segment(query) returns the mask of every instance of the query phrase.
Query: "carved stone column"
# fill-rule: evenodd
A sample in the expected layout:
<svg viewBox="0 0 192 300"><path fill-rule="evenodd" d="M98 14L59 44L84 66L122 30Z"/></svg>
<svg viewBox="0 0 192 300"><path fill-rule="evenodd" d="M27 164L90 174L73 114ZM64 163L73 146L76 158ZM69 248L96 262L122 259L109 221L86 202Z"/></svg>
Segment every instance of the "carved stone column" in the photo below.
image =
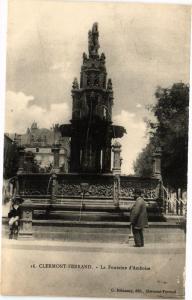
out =
<svg viewBox="0 0 192 300"><path fill-rule="evenodd" d="M53 144L52 149L52 150L54 161L53 169L55 173L58 173L60 171L59 166L59 156L60 148L60 144Z"/></svg>
<svg viewBox="0 0 192 300"><path fill-rule="evenodd" d="M114 180L113 195L113 199L115 207L119 207L119 203L120 191L120 175L116 175L114 176Z"/></svg>
<svg viewBox="0 0 192 300"><path fill-rule="evenodd" d="M80 170L80 139L76 136L74 136L71 141L71 147L70 164L70 172L79 172ZM81 152L82 150L81 157L81 166L83 166L84 162L84 158L85 152L84 154L84 150L82 147Z"/></svg>
<svg viewBox="0 0 192 300"><path fill-rule="evenodd" d="M19 165L18 172L16 173L20 174L24 172L24 161L25 147L21 146L18 148L19 152Z"/></svg>
<svg viewBox="0 0 192 300"><path fill-rule="evenodd" d="M54 172L52 175L52 182L51 197L51 203L54 203L55 199L56 201L57 195L57 189L58 187L57 176Z"/></svg>
<svg viewBox="0 0 192 300"><path fill-rule="evenodd" d="M103 170L102 168L103 173L109 173L111 168L111 147L108 145L105 149L104 147L103 154Z"/></svg>
<svg viewBox="0 0 192 300"><path fill-rule="evenodd" d="M121 174L121 159L120 155L121 151L121 144L119 142L115 142L112 147L112 150L114 154L113 161L113 168L112 170L113 174Z"/></svg>
<svg viewBox="0 0 192 300"><path fill-rule="evenodd" d="M33 233L32 228L32 221L33 209L31 205L31 201L26 199L23 205L21 205L22 216L21 217L20 223L19 238L32 238Z"/></svg>
<svg viewBox="0 0 192 300"><path fill-rule="evenodd" d="M155 178L160 179L162 178L161 173L161 161L162 151L161 147L157 147L154 153L153 154L153 175L151 175Z"/></svg>

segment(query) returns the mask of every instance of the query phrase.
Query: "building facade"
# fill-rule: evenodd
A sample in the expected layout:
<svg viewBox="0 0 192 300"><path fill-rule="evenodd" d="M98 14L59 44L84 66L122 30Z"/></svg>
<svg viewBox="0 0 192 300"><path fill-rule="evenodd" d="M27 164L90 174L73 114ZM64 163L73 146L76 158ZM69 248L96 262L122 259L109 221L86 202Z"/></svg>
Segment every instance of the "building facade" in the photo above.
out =
<svg viewBox="0 0 192 300"><path fill-rule="evenodd" d="M14 139L17 145L25 147L25 152L31 153L36 164L38 166L39 172L47 172L51 171L53 164L53 155L52 148L54 144L58 144L60 148L59 155L59 165L61 172L68 173L69 168L70 152L70 140L66 137L62 137L58 129L57 123L53 128L49 129L43 128L39 128L36 122L33 122L30 128L27 128L26 133L21 135L15 134Z"/></svg>

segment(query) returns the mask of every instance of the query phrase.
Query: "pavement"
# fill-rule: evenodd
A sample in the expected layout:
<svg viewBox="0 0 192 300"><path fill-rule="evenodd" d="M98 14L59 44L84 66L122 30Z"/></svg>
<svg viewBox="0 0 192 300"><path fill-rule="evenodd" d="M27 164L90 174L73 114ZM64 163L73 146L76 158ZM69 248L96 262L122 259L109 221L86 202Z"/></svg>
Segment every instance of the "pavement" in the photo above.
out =
<svg viewBox="0 0 192 300"><path fill-rule="evenodd" d="M141 249L135 248L133 240L130 240L129 243L113 243L89 242L64 241L50 240L19 239L19 240L3 238L2 241L2 247L4 248L17 249L28 250L61 251L67 251L90 252L88 251L95 252L116 252L120 253L127 252L132 253L136 251L140 253ZM147 243L143 249L142 247L142 253L148 254L157 253L174 253L183 253L185 250L185 243L177 244L179 243Z"/></svg>
<svg viewBox="0 0 192 300"><path fill-rule="evenodd" d="M144 248L137 248L133 247L133 242L128 244L77 242L42 240L9 240L4 238L2 244L2 295L61 296L73 296L134 298L163 299L184 299L184 276L185 254L185 243L169 243L165 244L161 243L150 244L146 244Z"/></svg>

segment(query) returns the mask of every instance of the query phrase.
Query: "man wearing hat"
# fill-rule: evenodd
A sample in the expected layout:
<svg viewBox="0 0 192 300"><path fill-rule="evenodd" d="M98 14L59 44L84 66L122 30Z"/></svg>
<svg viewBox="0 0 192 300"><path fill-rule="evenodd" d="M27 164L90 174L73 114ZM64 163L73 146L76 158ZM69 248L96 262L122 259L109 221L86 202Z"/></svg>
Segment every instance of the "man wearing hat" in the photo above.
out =
<svg viewBox="0 0 192 300"><path fill-rule="evenodd" d="M135 247L144 247L144 242L143 229L148 226L148 220L147 215L146 204L142 196L142 193L140 189L135 189L135 203L132 208L131 211L130 216L130 220L135 243Z"/></svg>

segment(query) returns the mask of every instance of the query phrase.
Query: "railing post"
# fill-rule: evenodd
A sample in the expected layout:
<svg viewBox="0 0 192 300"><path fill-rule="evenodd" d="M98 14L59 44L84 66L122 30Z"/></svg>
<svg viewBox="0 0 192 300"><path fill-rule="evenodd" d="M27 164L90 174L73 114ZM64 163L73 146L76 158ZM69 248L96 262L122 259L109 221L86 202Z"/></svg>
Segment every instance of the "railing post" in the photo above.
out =
<svg viewBox="0 0 192 300"><path fill-rule="evenodd" d="M53 158L53 169L55 173L58 173L60 170L59 165L59 161L60 155L59 157L60 148L60 144L53 144L52 148Z"/></svg>
<svg viewBox="0 0 192 300"><path fill-rule="evenodd" d="M178 190L176 190L176 214L179 215L179 199Z"/></svg>
<svg viewBox="0 0 192 300"><path fill-rule="evenodd" d="M183 213L183 203L182 194L182 190L180 187L179 192L180 206L180 214L182 217Z"/></svg>

